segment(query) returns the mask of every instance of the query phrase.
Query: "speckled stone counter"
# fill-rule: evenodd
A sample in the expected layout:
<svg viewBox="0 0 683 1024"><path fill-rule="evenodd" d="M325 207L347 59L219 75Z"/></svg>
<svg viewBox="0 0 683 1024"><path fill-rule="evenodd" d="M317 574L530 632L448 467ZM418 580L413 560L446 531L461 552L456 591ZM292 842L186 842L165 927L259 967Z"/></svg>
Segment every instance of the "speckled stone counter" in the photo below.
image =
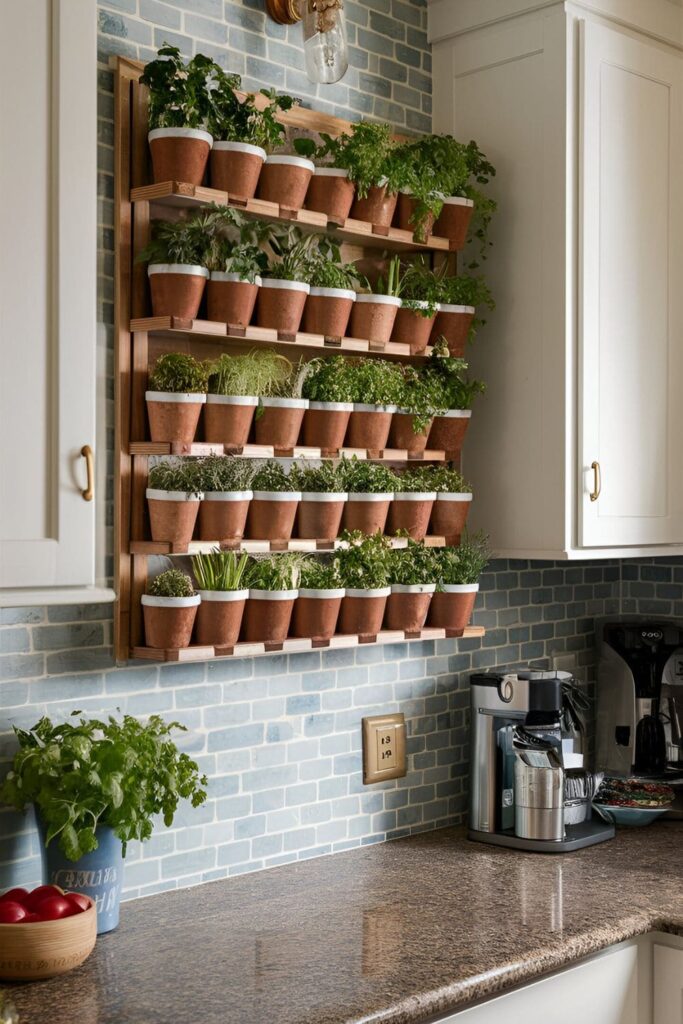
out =
<svg viewBox="0 0 683 1024"><path fill-rule="evenodd" d="M22 1024L344 1024L373 1021L385 1024L414 1024L538 976L616 942L654 929L683 933L683 825L673 824L621 832L609 843L562 857L524 854L467 842L461 830L445 830L125 904L119 931L101 937L91 958L79 969L57 980L10 987Z"/></svg>

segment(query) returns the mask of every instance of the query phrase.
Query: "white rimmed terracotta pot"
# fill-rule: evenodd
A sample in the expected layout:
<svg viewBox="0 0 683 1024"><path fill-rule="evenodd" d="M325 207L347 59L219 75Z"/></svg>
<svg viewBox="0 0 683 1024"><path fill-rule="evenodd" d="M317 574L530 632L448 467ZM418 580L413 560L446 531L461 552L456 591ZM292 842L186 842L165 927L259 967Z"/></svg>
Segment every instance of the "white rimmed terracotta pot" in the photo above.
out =
<svg viewBox="0 0 683 1024"><path fill-rule="evenodd" d="M426 536L432 510L436 497L436 492L397 492L394 497L389 510L387 529L389 534L396 535L400 531L407 531L412 540L421 541Z"/></svg>
<svg viewBox="0 0 683 1024"><path fill-rule="evenodd" d="M428 624L433 627L446 629L454 636L462 635L470 621L479 588L478 584L443 585L442 590L434 594L429 610Z"/></svg>
<svg viewBox="0 0 683 1024"><path fill-rule="evenodd" d="M165 491L148 487L146 491L152 540L167 542L175 548L187 548L192 538L203 494L199 493L189 495L184 492Z"/></svg>
<svg viewBox="0 0 683 1024"><path fill-rule="evenodd" d="M263 278L259 291L256 312L257 326L273 329L284 334L295 335L299 329L310 287L307 283L274 278Z"/></svg>
<svg viewBox="0 0 683 1024"><path fill-rule="evenodd" d="M187 597L158 597L144 594L141 599L143 610L146 643L148 647L160 649L174 649L185 648L189 646L195 619L201 598L199 594Z"/></svg>
<svg viewBox="0 0 683 1024"><path fill-rule="evenodd" d="M159 128L148 132L148 141L151 153L153 172L153 179L155 183L171 181L201 185L204 178L207 162L213 139L209 133L198 129L181 127L179 128Z"/></svg>
<svg viewBox="0 0 683 1024"><path fill-rule="evenodd" d="M432 583L409 585L393 584L387 603L385 618L386 628L392 630L403 630L407 632L419 632L424 626L436 585Z"/></svg>
<svg viewBox="0 0 683 1024"><path fill-rule="evenodd" d="M394 494L389 492L381 493L359 492L357 493L349 493L343 512L343 526L345 530L353 531L358 530L367 535L384 532L389 510Z"/></svg>
<svg viewBox="0 0 683 1024"><path fill-rule="evenodd" d="M431 331L430 338L432 342L442 336L446 339L450 355L457 358L464 356L470 329L475 313L475 307L441 303Z"/></svg>
<svg viewBox="0 0 683 1024"><path fill-rule="evenodd" d="M199 645L233 647L238 640L245 606L250 591L246 590L216 591L200 590L201 603L197 614L196 629L196 641Z"/></svg>
<svg viewBox="0 0 683 1024"><path fill-rule="evenodd" d="M199 539L207 541L216 541L220 542L241 540L244 534L249 506L253 494L252 490L219 492L215 491L205 491L203 497L199 513Z"/></svg>
<svg viewBox="0 0 683 1024"><path fill-rule="evenodd" d="M363 638L374 637L381 631L387 600L391 592L390 586L385 588L365 589L346 588L341 607L338 631L343 634L357 634Z"/></svg>
<svg viewBox="0 0 683 1024"><path fill-rule="evenodd" d="M355 194L355 187L348 177L348 170L334 167L316 167L308 186L305 204L307 209L326 214L331 223L342 224L349 217Z"/></svg>
<svg viewBox="0 0 683 1024"><path fill-rule="evenodd" d="M315 170L314 164L306 158L290 155L269 155L261 170L258 186L258 195L260 199L279 204L282 208L295 210L303 207L310 181Z"/></svg>
<svg viewBox="0 0 683 1024"><path fill-rule="evenodd" d="M243 623L243 639L248 642L282 643L287 637L293 610L298 594L298 590L276 591L268 591L251 589L249 593L249 600L247 601Z"/></svg>
<svg viewBox="0 0 683 1024"><path fill-rule="evenodd" d="M184 264L149 264L148 269L153 316L168 316L191 320L197 317L209 272L204 267Z"/></svg>
<svg viewBox="0 0 683 1024"><path fill-rule="evenodd" d="M432 508L431 523L432 534L439 536L444 536L449 544L459 538L465 526L472 502L472 494L467 492L447 492L443 493L437 493L435 502Z"/></svg>
<svg viewBox="0 0 683 1024"><path fill-rule="evenodd" d="M258 401L256 396L240 396L207 394L204 420L204 437L207 442L222 444L229 448L243 448L247 443Z"/></svg>
<svg viewBox="0 0 683 1024"><path fill-rule="evenodd" d="M349 331L351 337L364 339L381 344L385 344L390 340L398 310L403 302L399 297L386 295L357 293L355 302L352 307Z"/></svg>
<svg viewBox="0 0 683 1024"><path fill-rule="evenodd" d="M308 408L305 412L303 430L304 445L312 447L318 447L325 451L336 451L343 447L349 421L353 408L353 404L349 402L322 402L309 400Z"/></svg>
<svg viewBox="0 0 683 1024"><path fill-rule="evenodd" d="M311 286L304 310L303 321L303 330L308 333L319 334L328 337L340 338L345 335L356 296L355 292L349 289L332 288Z"/></svg>
<svg viewBox="0 0 683 1024"><path fill-rule="evenodd" d="M433 232L435 218L431 211L427 213L419 230L413 219L417 208L417 203L409 189L399 193L396 211L395 222L400 229L412 232L415 240L424 243Z"/></svg>
<svg viewBox="0 0 683 1024"><path fill-rule="evenodd" d="M471 410L449 410L443 414L436 416L433 421L429 435L428 442L430 450L446 451L454 458L460 453L466 433L470 423L472 414Z"/></svg>
<svg viewBox="0 0 683 1024"><path fill-rule="evenodd" d="M210 160L211 187L228 192L232 196L241 198L252 199L255 195L260 174L267 155L265 150L258 146L243 142L218 140L213 143Z"/></svg>
<svg viewBox="0 0 683 1024"><path fill-rule="evenodd" d="M431 427L431 420L423 431L416 432L413 427L414 415L406 410L398 409L392 420L389 439L389 447L404 450L413 453L419 453L425 451Z"/></svg>
<svg viewBox="0 0 683 1024"><path fill-rule="evenodd" d="M376 186L371 186L368 191L367 196L363 198L355 197L351 211L351 218L369 222L378 227L387 228L391 225L395 212L398 199L398 193L387 193L386 183L383 182Z"/></svg>
<svg viewBox="0 0 683 1024"><path fill-rule="evenodd" d="M363 448L373 451L386 449L393 416L397 410L396 406L389 405L381 406L355 402L349 420L346 441L346 446L352 448Z"/></svg>
<svg viewBox="0 0 683 1024"><path fill-rule="evenodd" d="M292 535L298 505L301 499L301 492L282 492L254 491L250 504L247 521L247 536L252 539L275 541L289 541Z"/></svg>
<svg viewBox="0 0 683 1024"><path fill-rule="evenodd" d="M348 495L342 492L302 492L301 501L298 508L296 536L303 539L335 540L339 534L342 516Z"/></svg>
<svg viewBox="0 0 683 1024"><path fill-rule="evenodd" d="M244 328L250 324L253 314L259 289L262 283L260 276L255 276L254 282L246 281L236 273L212 271L207 285L207 316L210 321L220 322Z"/></svg>
<svg viewBox="0 0 683 1024"><path fill-rule="evenodd" d="M443 201L443 208L434 226L434 234L441 237L446 237L452 242L455 249L459 250L464 247L474 207L473 201L463 197L446 197Z"/></svg>
<svg viewBox="0 0 683 1024"><path fill-rule="evenodd" d="M425 301L417 300L408 305L404 302L397 313L390 341L409 345L411 354L418 354L424 351L429 341L439 308L438 304L433 315L422 315L417 309L427 310L431 304Z"/></svg>
<svg viewBox="0 0 683 1024"><path fill-rule="evenodd" d="M298 595L294 608L291 632L294 637L308 637L315 641L323 641L328 640L335 634L342 601L345 593L345 589L313 589L303 588L298 590Z"/></svg>
<svg viewBox="0 0 683 1024"><path fill-rule="evenodd" d="M297 444L305 412L308 407L308 400L297 398L264 397L260 399L260 405L255 418L255 436L257 444L270 445L279 449L291 449Z"/></svg>
<svg viewBox="0 0 683 1024"><path fill-rule="evenodd" d="M145 396L150 429L150 437L153 442L182 443L193 443L195 436L201 411L206 401L206 394L146 391Z"/></svg>

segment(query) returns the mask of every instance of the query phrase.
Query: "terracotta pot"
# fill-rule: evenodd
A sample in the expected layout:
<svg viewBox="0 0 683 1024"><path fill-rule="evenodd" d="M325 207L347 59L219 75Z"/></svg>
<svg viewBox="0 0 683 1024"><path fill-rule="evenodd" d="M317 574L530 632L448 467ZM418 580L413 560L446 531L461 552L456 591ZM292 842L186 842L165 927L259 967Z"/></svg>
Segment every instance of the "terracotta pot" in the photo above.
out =
<svg viewBox="0 0 683 1024"><path fill-rule="evenodd" d="M436 317L436 313L432 316L426 316L422 315L412 308L403 304L397 313L390 341L409 345L411 354L417 354L424 351L429 341ZM429 303L420 301L413 304L424 309L428 307Z"/></svg>
<svg viewBox="0 0 683 1024"><path fill-rule="evenodd" d="M326 214L330 222L342 225L349 216L355 193L355 186L348 178L348 171L344 169L325 167L316 168L308 186L305 204L307 209Z"/></svg>
<svg viewBox="0 0 683 1024"><path fill-rule="evenodd" d="M152 157L153 179L155 183L171 181L201 185L204 178L207 162L213 140L209 133L197 129L185 128L159 128L148 133L148 140Z"/></svg>
<svg viewBox="0 0 683 1024"><path fill-rule="evenodd" d="M296 637L308 637L316 641L322 641L329 640L335 633L343 597L345 593L344 589L319 590L315 589L300 589L294 608L291 631L292 635Z"/></svg>
<svg viewBox="0 0 683 1024"><path fill-rule="evenodd" d="M343 528L350 531L359 530L367 535L384 532L390 506L394 495L390 493L349 493L343 512Z"/></svg>
<svg viewBox="0 0 683 1024"><path fill-rule="evenodd" d="M282 280L273 278L263 278L259 291L256 312L257 326L273 329L285 334L293 335L298 332L308 294L310 289L308 284L302 282Z"/></svg>
<svg viewBox="0 0 683 1024"><path fill-rule="evenodd" d="M387 602L385 621L386 628L390 630L403 630L407 632L419 632L424 626L435 589L435 584L402 585L394 584Z"/></svg>
<svg viewBox="0 0 683 1024"><path fill-rule="evenodd" d="M431 522L431 532L437 536L444 536L449 544L457 541L465 527L467 518L471 507L472 494L464 492L462 493L438 493L432 509Z"/></svg>
<svg viewBox="0 0 683 1024"><path fill-rule="evenodd" d="M201 411L206 401L206 394L171 393L148 391L145 394L150 430L150 437L153 442L182 443L193 443L195 436Z"/></svg>
<svg viewBox="0 0 683 1024"><path fill-rule="evenodd" d="M204 494L199 513L199 536L200 540L221 542L241 540L244 534L249 506L252 496L252 490L244 491L218 492L207 491Z"/></svg>
<svg viewBox="0 0 683 1024"><path fill-rule="evenodd" d="M296 446L301 429L305 412L308 406L308 400L288 398L267 397L260 400L260 407L257 411L255 418L255 433L256 443L262 445L269 445L279 449L290 449Z"/></svg>
<svg viewBox="0 0 683 1024"><path fill-rule="evenodd" d="M225 591L212 591L200 590L201 603L197 614L196 633L196 642L200 645L227 647L233 647L238 640L245 607L249 592L248 590Z"/></svg>
<svg viewBox="0 0 683 1024"><path fill-rule="evenodd" d="M207 316L210 321L220 322L245 328L250 324L262 278L256 276L253 283L241 279L239 274L212 271L207 288Z"/></svg>
<svg viewBox="0 0 683 1024"><path fill-rule="evenodd" d="M417 202L411 194L400 192L398 196L397 208L395 220L400 229L413 232L415 240L425 243L433 231L435 219L433 213L427 213L419 230L413 220L417 205Z"/></svg>
<svg viewBox="0 0 683 1024"><path fill-rule="evenodd" d="M433 421L428 440L429 450L447 451L451 457L455 458L460 453L466 432L471 420L471 410L450 410L443 415L436 416Z"/></svg>
<svg viewBox="0 0 683 1024"><path fill-rule="evenodd" d="M258 187L258 195L260 199L279 204L282 208L295 210L303 207L310 181L315 170L314 164L305 158L287 155L275 155L267 157L261 171Z"/></svg>
<svg viewBox="0 0 683 1024"><path fill-rule="evenodd" d="M431 426L431 420L425 431L416 433L413 428L414 416L410 413L406 413L399 410L392 419L389 441L389 447L416 453L423 452L426 448Z"/></svg>
<svg viewBox="0 0 683 1024"><path fill-rule="evenodd" d="M365 339L380 344L386 344L390 340L398 310L401 305L401 299L393 296L357 293L350 317L349 333L351 337Z"/></svg>
<svg viewBox="0 0 683 1024"><path fill-rule="evenodd" d="M237 396L208 394L206 398L204 421L204 437L207 442L221 444L230 448L243 448L247 443L258 400L256 396Z"/></svg>
<svg viewBox="0 0 683 1024"><path fill-rule="evenodd" d="M248 642L261 642L282 643L287 637L293 610L298 591L274 591L250 590L243 621L243 639Z"/></svg>
<svg viewBox="0 0 683 1024"><path fill-rule="evenodd" d="M374 637L381 631L387 600L391 591L390 587L366 590L347 588L342 602L339 621L338 632L344 634L357 634L363 638Z"/></svg>
<svg viewBox="0 0 683 1024"><path fill-rule="evenodd" d="M265 150L260 147L243 142L223 141L214 141L210 159L211 187L228 192L232 196L249 199L254 197L262 167L267 155Z"/></svg>
<svg viewBox="0 0 683 1024"><path fill-rule="evenodd" d="M338 538L342 516L347 499L347 493L325 493L303 492L298 510L296 535L302 539L333 540Z"/></svg>
<svg viewBox="0 0 683 1024"><path fill-rule="evenodd" d="M303 318L303 330L308 333L323 335L327 337L340 338L345 335L356 296L354 291L346 289L311 287L305 306Z"/></svg>
<svg viewBox="0 0 683 1024"><path fill-rule="evenodd" d="M373 451L386 449L393 416L396 410L396 406L377 406L354 402L349 421L345 446L351 448L361 448Z"/></svg>
<svg viewBox="0 0 683 1024"><path fill-rule="evenodd" d="M209 273L204 267L181 264L149 264L148 269L152 309L153 316L168 316L192 320L197 317Z"/></svg>
<svg viewBox="0 0 683 1024"><path fill-rule="evenodd" d="M251 539L278 541L287 541L291 539L298 506L301 496L300 492L276 492L254 491L250 504L247 521L247 536Z"/></svg>
<svg viewBox="0 0 683 1024"><path fill-rule="evenodd" d="M146 493L148 504L152 540L168 542L176 548L187 548L192 538L203 494L188 496L183 492L173 492L147 488Z"/></svg>
<svg viewBox="0 0 683 1024"><path fill-rule="evenodd" d="M457 358L464 355L470 329L475 313L475 307L449 304L440 304L431 332L430 339L432 343L438 338L442 336L446 339L450 355Z"/></svg>
<svg viewBox="0 0 683 1024"><path fill-rule="evenodd" d="M473 201L462 197L446 197L442 210L434 226L434 233L438 236L447 238L453 243L456 250L460 250L464 247L474 207Z"/></svg>
<svg viewBox="0 0 683 1024"><path fill-rule="evenodd" d="M154 648L167 650L185 648L189 646L194 622L201 599L198 593L191 597L174 598L143 595L141 599L143 612L146 646Z"/></svg>
<svg viewBox="0 0 683 1024"><path fill-rule="evenodd" d="M318 447L325 451L337 451L343 447L349 421L353 407L352 403L309 401L309 406L305 413L303 428L304 446Z"/></svg>
<svg viewBox="0 0 683 1024"><path fill-rule="evenodd" d="M452 631L452 635L462 635L471 618L479 586L478 584L465 584L463 585L445 585L442 592L434 593L430 607L428 617L428 625Z"/></svg>
<svg viewBox="0 0 683 1024"><path fill-rule="evenodd" d="M407 531L412 540L423 540L426 535L436 495L434 492L406 492L395 494L389 510L387 530L389 534L396 535L400 531Z"/></svg>
<svg viewBox="0 0 683 1024"><path fill-rule="evenodd" d="M390 227L394 216L398 199L398 193L388 194L385 185L370 187L365 198L356 197L351 210L351 218L369 222L380 227Z"/></svg>

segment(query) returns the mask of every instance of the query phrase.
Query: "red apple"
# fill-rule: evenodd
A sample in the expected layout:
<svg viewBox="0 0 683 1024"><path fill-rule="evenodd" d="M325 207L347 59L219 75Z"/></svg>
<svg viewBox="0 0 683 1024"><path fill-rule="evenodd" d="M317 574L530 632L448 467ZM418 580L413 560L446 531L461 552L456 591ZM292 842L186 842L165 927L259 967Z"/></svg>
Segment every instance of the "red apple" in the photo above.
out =
<svg viewBox="0 0 683 1024"><path fill-rule="evenodd" d="M0 904L0 924L13 924L21 922L25 919L27 912L22 904L15 901L2 901Z"/></svg>

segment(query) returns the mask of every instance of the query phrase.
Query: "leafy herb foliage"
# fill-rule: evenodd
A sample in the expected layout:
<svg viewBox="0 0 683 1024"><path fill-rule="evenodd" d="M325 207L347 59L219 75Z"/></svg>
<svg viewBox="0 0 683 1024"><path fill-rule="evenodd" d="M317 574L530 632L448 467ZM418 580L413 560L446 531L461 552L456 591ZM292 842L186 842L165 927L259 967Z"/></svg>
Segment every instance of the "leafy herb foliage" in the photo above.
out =
<svg viewBox="0 0 683 1024"><path fill-rule="evenodd" d="M388 573L390 584L414 585L434 583L436 579L435 550L427 547L421 542L417 542L409 538L407 547L402 549L395 549L390 552Z"/></svg>
<svg viewBox="0 0 683 1024"><path fill-rule="evenodd" d="M465 533L459 546L436 549L437 585L437 590L442 590L444 585L460 585L477 583L482 572L490 560L490 552L486 535L481 532L470 537Z"/></svg>
<svg viewBox="0 0 683 1024"><path fill-rule="evenodd" d="M194 468L193 482L200 492L241 492L249 489L254 471L249 460L228 456L210 456L196 461Z"/></svg>
<svg viewBox="0 0 683 1024"><path fill-rule="evenodd" d="M211 552L194 555L191 560L192 570L200 590L225 592L240 590L244 585L244 580L248 567L249 557L245 552L240 555L232 551L226 551L215 548Z"/></svg>
<svg viewBox="0 0 683 1024"><path fill-rule="evenodd" d="M163 572L153 579L147 588L147 592L150 596L163 597L175 597L179 598L190 597L194 595L194 591L191 578L185 573L180 570L171 568Z"/></svg>
<svg viewBox="0 0 683 1024"><path fill-rule="evenodd" d="M298 552L286 552L252 560L246 578L246 582L249 588L258 590L273 591L294 590L298 588L302 568L306 561L306 556Z"/></svg>
<svg viewBox="0 0 683 1024"><path fill-rule="evenodd" d="M354 455L351 459L345 458L338 463L338 470L344 491L350 493L393 493L398 489L399 483L397 475L387 467L381 464L359 459Z"/></svg>
<svg viewBox="0 0 683 1024"><path fill-rule="evenodd" d="M207 128L213 109L211 89L225 73L210 57L198 54L185 64L177 47L165 43L158 51L158 57L146 65L140 81L149 88L149 129L176 127Z"/></svg>
<svg viewBox="0 0 683 1024"><path fill-rule="evenodd" d="M389 579L389 566L391 551L390 540L379 532L373 535L367 536L358 531L344 531L341 539L348 545L340 549L337 554L341 583L343 587L359 589L373 589L387 587Z"/></svg>
<svg viewBox="0 0 683 1024"><path fill-rule="evenodd" d="M263 397L280 394L295 372L293 365L286 357L270 349L254 350L246 354L236 355L224 353L208 366L208 390L210 394Z"/></svg>
<svg viewBox="0 0 683 1024"><path fill-rule="evenodd" d="M309 557L301 567L299 587L303 589L329 590L342 588L339 572L339 564L336 558L326 561L316 557Z"/></svg>
<svg viewBox="0 0 683 1024"><path fill-rule="evenodd" d="M183 492L189 497L197 495L200 491L198 483L196 462L191 459L170 459L158 462L150 468L148 476L148 486L152 489L171 492Z"/></svg>
<svg viewBox="0 0 683 1024"><path fill-rule="evenodd" d="M205 393L207 389L208 375L206 366L198 361L192 356L181 353L168 353L159 357L155 363L149 375L149 388L153 391L171 393Z"/></svg>
<svg viewBox="0 0 683 1024"><path fill-rule="evenodd" d="M293 477L287 474L280 462L272 460L264 463L255 473L252 480L252 487L254 491L275 492L294 492L298 490Z"/></svg>
<svg viewBox="0 0 683 1024"><path fill-rule="evenodd" d="M398 190L401 181L400 162L396 160L396 144L393 140L390 125L361 120L354 125L350 134L345 133L335 138L321 132L322 143L318 146L311 139L295 139L294 146L299 154L313 159L317 163L348 170L349 178L356 186L356 193L359 198L366 197L370 188L379 185L386 179L387 188L390 193Z"/></svg>
<svg viewBox="0 0 683 1024"><path fill-rule="evenodd" d="M295 490L310 493L338 493L344 491L342 477L335 463L325 459L318 465L310 465L294 463L289 474Z"/></svg>

